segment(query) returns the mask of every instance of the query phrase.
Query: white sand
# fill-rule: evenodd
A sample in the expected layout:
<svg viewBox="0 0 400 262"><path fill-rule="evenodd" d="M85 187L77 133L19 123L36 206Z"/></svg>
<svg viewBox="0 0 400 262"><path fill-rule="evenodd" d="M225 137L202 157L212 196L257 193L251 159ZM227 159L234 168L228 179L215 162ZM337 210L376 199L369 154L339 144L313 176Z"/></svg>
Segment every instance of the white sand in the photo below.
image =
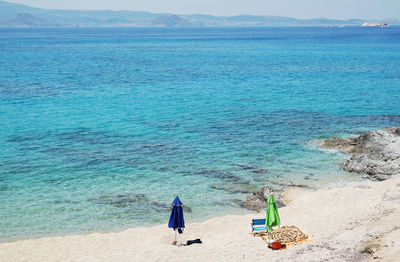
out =
<svg viewBox="0 0 400 262"><path fill-rule="evenodd" d="M203 262L216 261L360 261L364 260L385 261L400 261L400 176L383 182L366 183L339 188L313 191L292 190L286 193L286 197L289 202L288 206L279 210L283 225L295 225L311 236L314 241L306 242L286 250L272 251L259 238L249 235L251 218L264 218L264 213L251 213L241 216L227 216L214 218L204 222L188 224L185 232L180 238L182 242L188 239L202 238L203 243L180 247L169 245L173 239L173 231L162 225L145 228L134 228L118 233L80 235L26 240L0 244L0 261L42 261L199 261ZM359 252L369 245L375 253L371 255ZM396 225L399 229L393 230Z"/></svg>

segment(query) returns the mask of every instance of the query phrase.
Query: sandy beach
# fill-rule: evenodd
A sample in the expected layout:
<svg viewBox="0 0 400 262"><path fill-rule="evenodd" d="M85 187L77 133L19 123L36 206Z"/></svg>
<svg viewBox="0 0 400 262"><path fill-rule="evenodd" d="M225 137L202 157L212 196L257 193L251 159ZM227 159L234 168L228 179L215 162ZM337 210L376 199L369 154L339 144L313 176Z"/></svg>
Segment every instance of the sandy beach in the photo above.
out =
<svg viewBox="0 0 400 262"><path fill-rule="evenodd" d="M201 223L192 223L188 221L184 234L178 237L178 242L183 243L187 240L200 238L204 243L187 246L176 246L170 245L174 235L172 230L167 228L166 224L150 227L134 228L118 233L75 235L26 240L0 244L0 262L31 261L199 261L367 261L400 261L400 244L398 240L400 236L400 177L397 176L382 182L371 182L355 183L343 187L314 190L290 189L284 194L287 206L279 209L282 225L296 225L313 239L285 250L271 251L260 238L249 235L251 218L264 218L264 212L244 215L231 215L213 218Z"/></svg>

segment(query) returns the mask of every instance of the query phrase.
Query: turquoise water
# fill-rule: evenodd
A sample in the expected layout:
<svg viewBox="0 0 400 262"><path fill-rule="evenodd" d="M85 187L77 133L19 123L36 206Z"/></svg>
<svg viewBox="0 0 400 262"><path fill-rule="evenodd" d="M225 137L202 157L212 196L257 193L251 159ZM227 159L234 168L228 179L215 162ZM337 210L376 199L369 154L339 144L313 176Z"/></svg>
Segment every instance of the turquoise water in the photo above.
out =
<svg viewBox="0 0 400 262"><path fill-rule="evenodd" d="M378 28L201 28L77 29L0 29L0 241L82 232L121 230L128 227L168 222L170 203L177 194L190 209L184 213L188 223L216 215L245 212L237 204L251 191L265 184L281 185L294 183L318 186L345 181L360 180L359 176L340 171L337 164L344 156L336 152L318 150L314 141L335 135L350 136L361 132L400 124L400 27Z"/></svg>

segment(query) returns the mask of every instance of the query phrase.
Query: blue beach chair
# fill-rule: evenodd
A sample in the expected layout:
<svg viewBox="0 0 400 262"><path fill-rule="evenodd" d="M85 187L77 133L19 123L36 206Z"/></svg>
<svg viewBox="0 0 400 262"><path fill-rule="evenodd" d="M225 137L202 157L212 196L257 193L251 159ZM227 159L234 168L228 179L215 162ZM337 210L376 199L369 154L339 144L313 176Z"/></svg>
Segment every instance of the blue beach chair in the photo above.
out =
<svg viewBox="0 0 400 262"><path fill-rule="evenodd" d="M266 219L252 219L251 228L252 226L252 232L253 234L260 233L268 232L268 229L266 225Z"/></svg>

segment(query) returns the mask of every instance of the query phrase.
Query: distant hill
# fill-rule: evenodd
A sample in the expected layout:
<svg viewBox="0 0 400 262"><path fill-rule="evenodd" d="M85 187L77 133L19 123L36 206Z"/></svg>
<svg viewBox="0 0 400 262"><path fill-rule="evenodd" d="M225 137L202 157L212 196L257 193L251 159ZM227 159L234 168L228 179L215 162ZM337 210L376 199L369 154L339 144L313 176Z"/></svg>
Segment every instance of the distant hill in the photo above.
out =
<svg viewBox="0 0 400 262"><path fill-rule="evenodd" d="M20 13L11 19L4 22L1 25L5 27L20 27L18 28L25 27L55 27L56 25L44 19L37 18L28 13Z"/></svg>
<svg viewBox="0 0 400 262"><path fill-rule="evenodd" d="M58 26L69 27L134 27L153 26L160 27L164 26L169 27L184 27L188 26L203 27L219 27L242 26L361 26L364 22L373 23L386 23L390 25L400 25L400 20L396 19L370 20L353 19L347 20L339 20L323 18L309 19L299 19L287 17L275 16L264 16L246 15L226 17L197 14L193 15L183 15L156 13L133 11L114 11L102 10L96 11L74 10L57 10L36 8L21 4L12 3L0 0L0 27L54 27Z"/></svg>
<svg viewBox="0 0 400 262"><path fill-rule="evenodd" d="M192 26L192 23L186 19L181 17L177 15L169 15L167 16L161 16L154 19L150 21L150 26L180 26L178 27L187 26Z"/></svg>

